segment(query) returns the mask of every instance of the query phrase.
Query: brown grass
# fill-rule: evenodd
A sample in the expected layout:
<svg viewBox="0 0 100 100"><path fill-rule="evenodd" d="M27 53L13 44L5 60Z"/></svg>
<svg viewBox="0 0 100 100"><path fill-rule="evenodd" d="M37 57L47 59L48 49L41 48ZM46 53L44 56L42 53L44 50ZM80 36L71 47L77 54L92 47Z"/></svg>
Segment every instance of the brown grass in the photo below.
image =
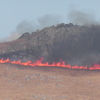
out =
<svg viewBox="0 0 100 100"><path fill-rule="evenodd" d="M37 67L39 66L32 67L28 66L24 66L9 64L0 64L0 100L100 100L100 71L79 70L68 69L64 68L48 67Z"/></svg>

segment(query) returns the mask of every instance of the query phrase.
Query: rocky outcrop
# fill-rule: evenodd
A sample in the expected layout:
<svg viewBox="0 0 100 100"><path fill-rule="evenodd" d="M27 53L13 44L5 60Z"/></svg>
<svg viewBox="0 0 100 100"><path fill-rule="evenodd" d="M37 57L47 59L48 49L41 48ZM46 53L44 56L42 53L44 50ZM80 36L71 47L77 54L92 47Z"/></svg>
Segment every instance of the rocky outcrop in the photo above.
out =
<svg viewBox="0 0 100 100"><path fill-rule="evenodd" d="M27 33L29 32L26 32L22 34L18 39L25 37L31 34Z"/></svg>
<svg viewBox="0 0 100 100"><path fill-rule="evenodd" d="M99 61L97 58L95 61L95 57L99 58L100 47L99 42L100 44L100 26L83 26L73 25L72 23L68 24L65 24L63 23L56 26L53 26L45 28L39 31L33 32L30 35L25 33L18 39L14 41L0 44L0 57L7 58L9 58L13 60L22 59L23 61L32 60L34 61L40 57L44 57L45 59L45 61L53 62L54 61L59 61L59 59L61 59L67 61L67 63L72 63L78 64L75 62L81 62L81 64L90 64L96 62L98 63ZM83 58L85 59L82 59Z"/></svg>

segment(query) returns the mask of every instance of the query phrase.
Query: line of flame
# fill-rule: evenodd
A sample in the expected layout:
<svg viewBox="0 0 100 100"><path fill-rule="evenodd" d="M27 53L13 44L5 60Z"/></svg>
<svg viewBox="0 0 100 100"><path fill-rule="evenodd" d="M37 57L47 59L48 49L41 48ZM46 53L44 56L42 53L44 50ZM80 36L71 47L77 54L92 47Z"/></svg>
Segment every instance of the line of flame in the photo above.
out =
<svg viewBox="0 0 100 100"><path fill-rule="evenodd" d="M7 60L1 59L0 58L0 63L7 63L16 64L23 65L28 66L26 65L33 66L47 66L56 67L54 66L59 67L63 67L73 69L82 69L95 70L100 70L100 65L99 64L95 64L92 66L87 67L89 66L79 66L77 65L73 66L69 64L67 65L66 66L65 61L61 61L56 63L57 62L55 62L51 64L48 63L50 62L43 63L43 58L40 58L40 59L36 61L33 63L32 61L22 62L20 61L22 60L14 61L10 61L10 59L5 59Z"/></svg>

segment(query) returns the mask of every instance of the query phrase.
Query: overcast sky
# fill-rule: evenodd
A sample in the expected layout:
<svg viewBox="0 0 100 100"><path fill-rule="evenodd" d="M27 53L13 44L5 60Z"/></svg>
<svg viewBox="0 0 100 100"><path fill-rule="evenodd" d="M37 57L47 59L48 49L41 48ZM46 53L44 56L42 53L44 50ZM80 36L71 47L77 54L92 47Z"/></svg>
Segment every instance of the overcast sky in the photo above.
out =
<svg viewBox="0 0 100 100"><path fill-rule="evenodd" d="M86 18L86 23L88 19L89 20L91 21L92 19L98 22L100 21L100 0L0 0L0 39L3 38L4 38L12 34L14 35L14 34L19 32L20 33L25 31L29 31L30 32L34 31L39 28L40 29L45 28L43 27L49 26L53 24L55 25L59 23L67 23L71 22L76 23L82 24L81 23L78 19L85 21L85 19L82 19L82 16L87 17L85 16L89 16L90 17ZM81 14L81 17L79 17L77 16ZM70 17L73 16L72 18Z"/></svg>

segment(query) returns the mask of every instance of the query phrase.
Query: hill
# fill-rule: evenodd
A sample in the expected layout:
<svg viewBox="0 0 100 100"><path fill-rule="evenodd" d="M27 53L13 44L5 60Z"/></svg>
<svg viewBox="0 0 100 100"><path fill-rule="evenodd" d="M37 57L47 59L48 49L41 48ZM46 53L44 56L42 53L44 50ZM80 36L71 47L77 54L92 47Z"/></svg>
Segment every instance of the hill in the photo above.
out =
<svg viewBox="0 0 100 100"><path fill-rule="evenodd" d="M85 26L74 25L71 23L67 24L61 23L63 24L59 24L56 26L47 27L41 30L37 30L36 32L32 32L31 34L27 33L26 35L25 32L22 36L15 40L10 42L0 43L0 58L9 58L12 60L16 60L20 59L23 61L31 60L32 62L40 58L38 57L42 57L46 60L43 61L49 61L50 63L55 61L55 62L59 61L59 58L67 62L65 63L69 63L75 65L75 64L82 65L90 65L94 63L100 63L100 59L99 61L100 55L100 44L99 46L100 40L100 27L99 25Z"/></svg>

